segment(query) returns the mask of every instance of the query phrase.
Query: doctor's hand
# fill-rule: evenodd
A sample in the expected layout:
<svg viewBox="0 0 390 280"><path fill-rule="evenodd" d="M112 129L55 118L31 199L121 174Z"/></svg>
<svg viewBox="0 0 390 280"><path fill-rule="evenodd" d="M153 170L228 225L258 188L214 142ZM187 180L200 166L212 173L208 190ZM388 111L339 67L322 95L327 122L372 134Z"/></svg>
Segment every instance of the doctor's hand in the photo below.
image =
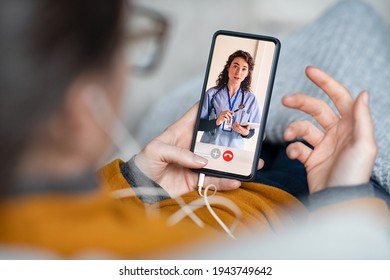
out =
<svg viewBox="0 0 390 280"><path fill-rule="evenodd" d="M218 117L216 121L216 125L219 126L225 121L228 121L233 117L234 113L234 112L227 110L226 111L222 111Z"/></svg>
<svg viewBox="0 0 390 280"><path fill-rule="evenodd" d="M135 158L135 162L139 169L146 175L164 188L169 193L172 198L197 189L198 174L193 172L189 168L199 168L204 167L207 163L207 159L201 157L191 152L190 148L197 114L198 104L196 104L180 119L168 128L159 136L150 142ZM206 176L205 185L211 184L215 184L219 190L232 190L237 188L241 185L240 181L227 179L210 177ZM259 163L262 167L263 162Z"/></svg>
<svg viewBox="0 0 390 280"><path fill-rule="evenodd" d="M245 126L239 125L241 124L237 121L236 120L232 126L232 129L236 132L240 134L244 137L248 136L250 131L250 127L249 125Z"/></svg>
<svg viewBox="0 0 390 280"><path fill-rule="evenodd" d="M366 183L369 181L377 152L377 148L374 136L374 129L369 109L367 92L362 92L354 101L348 90L341 84L329 75L318 68L309 67L305 70L308 78L324 91L336 106L339 115L330 108L324 101L301 93L283 98L282 102L287 107L297 109L311 115L322 126L322 131L308 121L298 121L291 123L284 133L284 137L288 142L297 138L302 138L315 148L312 149L300 142L291 143L287 148L287 155L292 159L297 159L305 165L310 192L314 193L328 187L354 185Z"/></svg>

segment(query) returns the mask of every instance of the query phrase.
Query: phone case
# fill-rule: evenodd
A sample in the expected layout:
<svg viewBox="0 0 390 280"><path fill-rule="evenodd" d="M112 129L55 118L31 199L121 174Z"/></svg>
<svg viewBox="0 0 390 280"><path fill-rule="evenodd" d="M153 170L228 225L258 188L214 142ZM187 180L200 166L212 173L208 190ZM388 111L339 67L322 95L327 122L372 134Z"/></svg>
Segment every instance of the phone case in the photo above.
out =
<svg viewBox="0 0 390 280"><path fill-rule="evenodd" d="M274 82L281 45L279 40L273 37L225 30L218 30L213 36L206 71L202 92L200 105L198 111L194 134L191 147L191 151L196 152L195 147L197 143L197 137L201 122L202 106L205 99L207 88L207 84L210 78L210 67L212 62L216 40L220 35L231 37L256 40L268 42L272 42L275 46L269 74L268 84L265 91L265 97L263 101L263 109L261 112L261 120L258 129L258 135L257 142L252 162L251 161L250 173L246 175L235 173L235 169L239 169L240 165L232 166L231 171L220 170L208 168L194 169L193 171L212 176L228 178L244 181L251 181L256 173L262 144L265 127L269 108L270 100ZM230 148L221 146L221 149L216 148L210 150L214 151L216 149L222 151L218 154L222 155L216 159L214 156L208 157L210 163L210 160L223 160L234 165L234 156ZM227 130L226 133L232 128L223 123L222 130ZM207 157L207 153L199 155ZM242 103L237 107L242 109ZM249 123L255 123L250 121L249 121Z"/></svg>

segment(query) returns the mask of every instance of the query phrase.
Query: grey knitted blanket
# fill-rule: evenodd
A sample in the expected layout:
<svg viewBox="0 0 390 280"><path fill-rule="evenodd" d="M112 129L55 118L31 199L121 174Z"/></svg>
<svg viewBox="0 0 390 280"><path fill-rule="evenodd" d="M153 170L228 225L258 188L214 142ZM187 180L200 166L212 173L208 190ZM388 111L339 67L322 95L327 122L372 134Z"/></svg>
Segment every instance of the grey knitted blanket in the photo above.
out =
<svg viewBox="0 0 390 280"><path fill-rule="evenodd" d="M328 72L345 85L355 97L363 90L367 89L370 94L371 107L379 149L379 153L374 167L373 176L386 191L390 193L390 74L390 31L379 16L372 8L360 1L349 0L342 1L332 8L311 25L286 39L282 44L282 49L266 130L268 140L275 143L283 143L283 132L290 122L300 119L311 120L311 117L297 111L285 108L281 104L281 98L285 95L297 92L303 92L313 96L321 98L331 104L329 98L309 81L304 74L305 67L311 65L319 67Z"/></svg>

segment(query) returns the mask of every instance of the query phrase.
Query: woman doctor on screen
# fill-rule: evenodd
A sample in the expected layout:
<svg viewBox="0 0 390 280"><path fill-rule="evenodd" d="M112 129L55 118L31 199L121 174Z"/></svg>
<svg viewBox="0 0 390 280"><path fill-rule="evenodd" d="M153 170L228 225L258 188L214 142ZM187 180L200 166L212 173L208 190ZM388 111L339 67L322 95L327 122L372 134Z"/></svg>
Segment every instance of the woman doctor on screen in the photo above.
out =
<svg viewBox="0 0 390 280"><path fill-rule="evenodd" d="M211 88L206 92L204 101L202 106L201 119L199 126L199 130L204 132L201 139L201 142L242 149L244 143L243 139L250 138L254 135L254 130L248 124L242 125L249 122L256 123L260 123L261 116L255 95L250 91L254 61L252 57L249 53L242 50L239 50L230 55L223 70L220 74L216 82L216 86Z"/></svg>

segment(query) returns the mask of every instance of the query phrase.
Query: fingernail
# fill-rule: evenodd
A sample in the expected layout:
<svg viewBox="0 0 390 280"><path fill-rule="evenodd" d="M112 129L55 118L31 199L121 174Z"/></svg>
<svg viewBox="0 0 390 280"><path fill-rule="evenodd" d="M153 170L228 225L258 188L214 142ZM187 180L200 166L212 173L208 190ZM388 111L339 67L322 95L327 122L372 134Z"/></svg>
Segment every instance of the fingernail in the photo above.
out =
<svg viewBox="0 0 390 280"><path fill-rule="evenodd" d="M284 137L288 139L289 139L291 134L292 134L292 130L289 126L285 131L284 133Z"/></svg>
<svg viewBox="0 0 390 280"><path fill-rule="evenodd" d="M366 89L363 93L363 94L362 98L364 103L367 104L369 104L369 93Z"/></svg>
<svg viewBox="0 0 390 280"><path fill-rule="evenodd" d="M287 151L286 151L289 158L292 159L290 158L295 158L296 156L296 150L293 148L289 148L291 149L287 149Z"/></svg>
<svg viewBox="0 0 390 280"><path fill-rule="evenodd" d="M293 100L293 96L291 95L286 95L288 96L284 96L282 99L282 103L288 102L286 103L288 103L292 101Z"/></svg>
<svg viewBox="0 0 390 280"><path fill-rule="evenodd" d="M205 165L209 162L208 161L207 159L202 157L195 154L193 158L194 162L198 163L199 164Z"/></svg>

